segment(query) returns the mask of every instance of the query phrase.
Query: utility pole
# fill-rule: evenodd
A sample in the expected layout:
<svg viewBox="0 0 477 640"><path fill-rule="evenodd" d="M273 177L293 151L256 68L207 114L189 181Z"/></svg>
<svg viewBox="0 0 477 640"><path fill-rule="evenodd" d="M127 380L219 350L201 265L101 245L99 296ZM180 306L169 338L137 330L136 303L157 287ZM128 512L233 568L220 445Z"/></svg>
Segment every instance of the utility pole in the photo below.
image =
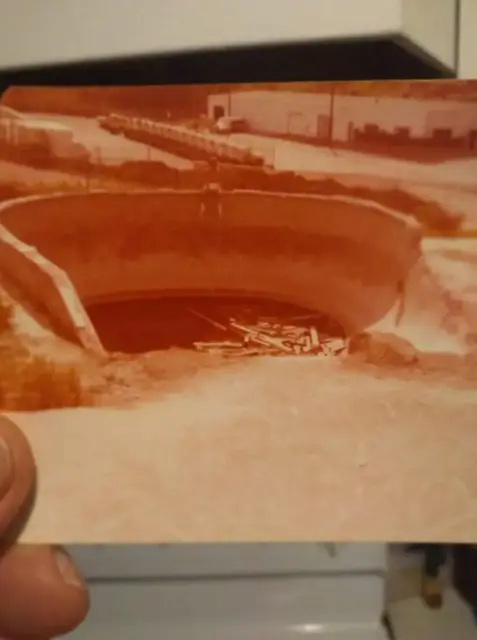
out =
<svg viewBox="0 0 477 640"><path fill-rule="evenodd" d="M331 85L330 94L329 117L329 122L328 137L329 147L331 148L333 145L334 128L335 108L335 94L336 86L333 82Z"/></svg>

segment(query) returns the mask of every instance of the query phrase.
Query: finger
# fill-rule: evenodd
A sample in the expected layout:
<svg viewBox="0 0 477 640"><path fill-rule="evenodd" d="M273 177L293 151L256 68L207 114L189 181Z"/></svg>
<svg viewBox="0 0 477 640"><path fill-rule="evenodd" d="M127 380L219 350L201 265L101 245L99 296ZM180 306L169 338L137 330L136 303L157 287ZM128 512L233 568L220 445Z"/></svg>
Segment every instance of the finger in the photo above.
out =
<svg viewBox="0 0 477 640"><path fill-rule="evenodd" d="M0 415L0 537L2 537L10 526L27 500L33 488L35 475L35 464L27 440L18 427L10 420Z"/></svg>
<svg viewBox="0 0 477 640"><path fill-rule="evenodd" d="M89 599L85 584L74 566L70 557L62 549L46 546L18 545L12 547L0 561L0 637L16 640L45 640L65 634L78 626L84 620L89 608Z"/></svg>

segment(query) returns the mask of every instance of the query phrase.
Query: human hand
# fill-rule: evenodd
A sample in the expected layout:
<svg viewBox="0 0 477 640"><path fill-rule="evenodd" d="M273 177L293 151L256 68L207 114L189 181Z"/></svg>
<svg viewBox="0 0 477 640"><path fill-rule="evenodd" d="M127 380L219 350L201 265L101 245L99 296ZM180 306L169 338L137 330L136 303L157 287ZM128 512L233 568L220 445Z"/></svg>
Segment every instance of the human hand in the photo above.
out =
<svg viewBox="0 0 477 640"><path fill-rule="evenodd" d="M57 547L15 544L15 538L21 526L34 487L35 465L28 443L18 428L7 418L0 416L0 637L12 640L47 640L66 633L79 625L87 614L89 602L87 589L68 555Z"/></svg>

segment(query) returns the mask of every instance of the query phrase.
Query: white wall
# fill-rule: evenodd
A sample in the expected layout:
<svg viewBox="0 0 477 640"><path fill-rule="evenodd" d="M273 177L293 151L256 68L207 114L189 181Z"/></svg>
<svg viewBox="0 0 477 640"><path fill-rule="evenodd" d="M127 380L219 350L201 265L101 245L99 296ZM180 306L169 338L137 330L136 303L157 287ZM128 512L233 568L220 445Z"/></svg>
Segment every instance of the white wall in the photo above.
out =
<svg viewBox="0 0 477 640"><path fill-rule="evenodd" d="M407 127L414 136L427 136L436 128L450 128L456 136L465 135L472 129L477 129L477 110L474 104L434 100L424 101L402 98L379 98L364 96L336 96L334 103L334 139L346 141L349 135L350 123L355 127L361 128L367 124L375 124L391 134L397 127ZM287 92L252 91L232 94L212 96L209 103L209 116L213 114L213 105L222 105L226 114L246 118L254 129L266 132L287 133L316 136L320 126L326 138L327 119L331 110L331 96L326 94L303 94Z"/></svg>
<svg viewBox="0 0 477 640"><path fill-rule="evenodd" d="M73 640L128 640L133 637L137 640L164 637L170 640L219 640L230 638L245 640L288 640L311 637L321 640L385 640L386 636L379 622L384 606L384 580L387 558L385 544L339 544L331 551L316 543L264 544L249 543L217 545L172 545L154 546L118 545L101 547L81 546L71 548L72 553L87 577L91 579L92 611L84 625L67 637Z"/></svg>
<svg viewBox="0 0 477 640"><path fill-rule="evenodd" d="M477 79L477 0L460 0L460 24L459 47L459 60L458 77L464 79Z"/></svg>
<svg viewBox="0 0 477 640"><path fill-rule="evenodd" d="M131 56L168 54L226 47L319 40L380 37L403 32L403 0L275 0L268 2L253 0L178 0L171 1L139 0L120 2L116 0L83 0L79 2L67 2L60 0L0 0L0 38L1 46L0 69L119 58ZM414 4L420 5L430 0L412 0ZM436 6L443 0L431 0ZM436 47L431 45L431 55Z"/></svg>
<svg viewBox="0 0 477 640"><path fill-rule="evenodd" d="M251 123L252 127L263 131L291 133L302 135L316 136L318 132L318 117L329 118L331 100L329 95L323 94L312 95L308 94L300 94L289 92L280 92L278 96L274 92L264 91L257 91L232 94L231 102L232 112L245 118ZM327 124L323 135L327 137Z"/></svg>
<svg viewBox="0 0 477 640"><path fill-rule="evenodd" d="M337 96L335 107L335 123L334 134L336 139L346 140L350 120L357 127L362 127L367 124L375 124L391 134L397 127L408 127L413 135L418 136L428 135L436 128L450 128L455 135L465 135L472 129L477 129L477 110L474 104L470 104L446 101L424 101L401 98L383 98L348 96Z"/></svg>

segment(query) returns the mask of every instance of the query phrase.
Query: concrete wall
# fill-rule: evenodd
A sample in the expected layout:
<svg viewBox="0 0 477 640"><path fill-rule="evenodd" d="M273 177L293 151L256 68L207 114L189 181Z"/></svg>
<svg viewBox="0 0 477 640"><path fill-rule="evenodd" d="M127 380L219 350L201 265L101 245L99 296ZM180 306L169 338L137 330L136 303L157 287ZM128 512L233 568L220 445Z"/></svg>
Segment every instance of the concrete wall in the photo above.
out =
<svg viewBox="0 0 477 640"><path fill-rule="evenodd" d="M66 158L85 158L89 155L85 146L75 141L73 131L67 126L57 122L29 117L24 114L14 115L18 112L11 113L5 110L0 112L0 144L16 145L25 147L38 145L54 153L57 157Z"/></svg>
<svg viewBox="0 0 477 640"><path fill-rule="evenodd" d="M330 96L325 94L300 94L288 92L280 92L277 98L274 92L266 91L234 93L228 95L216 95L210 97L208 108L209 117L213 117L214 107L221 106L227 114L243 117L249 122L253 129L266 132L280 132L298 135L306 135L315 136L320 133L324 137L328 136L330 107Z"/></svg>
<svg viewBox="0 0 477 640"><path fill-rule="evenodd" d="M66 338L79 343L89 350L100 353L102 349L99 339L69 277L63 270L40 254L36 248L21 241L0 224L0 281L6 288L13 286L15 291L21 298L20 302L26 302L27 306L49 318L53 329ZM15 210L29 205L35 207L36 199L24 199L16 201L3 203L0 207L0 217L11 208Z"/></svg>
<svg viewBox="0 0 477 640"><path fill-rule="evenodd" d="M448 128L457 136L466 136L471 130L477 130L477 111L472 103L455 102L439 100L420 100L400 98L383 98L348 96L337 96L335 100L335 114L334 135L336 140L347 140L350 124L357 128L361 128L368 124L375 124L391 134L398 127L408 128L413 136L421 137L431 135L435 129Z"/></svg>
<svg viewBox="0 0 477 640"><path fill-rule="evenodd" d="M200 215L200 192L171 192L73 195L32 200L5 208L0 213L0 221L24 242L37 245L39 251L68 273L85 305L107 299L114 300L193 290L259 295L287 301L329 314L352 332L373 324L387 313L396 301L398 283L410 270L420 254L420 233L416 225L406 218L376 205L351 199L247 192L230 192L222 195L221 214ZM50 285L29 284L30 274L26 272L21 276L33 292L41 291L46 300L45 306L57 313L50 299L58 295Z"/></svg>
<svg viewBox="0 0 477 640"><path fill-rule="evenodd" d="M350 127L361 128L368 124L374 124L391 134L397 127L408 127L413 136L427 136L436 128L449 128L458 136L465 136L472 130L477 130L477 111L472 103L464 103L434 100L429 101L388 97L348 96L336 95L334 102L333 139L337 141L347 141L349 137ZM208 114L212 117L214 106L221 105L229 115L246 118L255 129L267 132L284 133L327 137L327 123L331 109L331 96L327 94L305 94L286 92L257 91L237 93L231 95L219 94L209 97Z"/></svg>

